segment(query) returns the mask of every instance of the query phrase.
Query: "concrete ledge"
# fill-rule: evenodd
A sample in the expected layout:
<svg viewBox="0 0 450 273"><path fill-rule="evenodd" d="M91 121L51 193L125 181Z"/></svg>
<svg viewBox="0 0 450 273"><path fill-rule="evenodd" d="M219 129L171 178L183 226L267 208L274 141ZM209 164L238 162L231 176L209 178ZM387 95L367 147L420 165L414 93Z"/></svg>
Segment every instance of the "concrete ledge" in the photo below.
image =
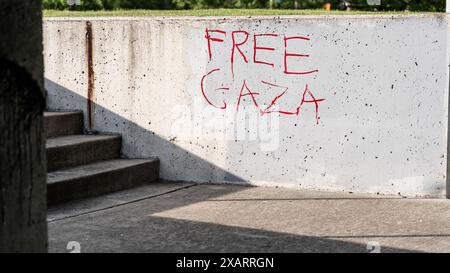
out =
<svg viewBox="0 0 450 273"><path fill-rule="evenodd" d="M201 21L220 20L218 21L227 20L225 21L234 20L244 21L261 20L288 19L305 20L311 20L309 19L318 20L341 19L387 19L391 20L400 19L409 19L428 18L433 17L445 19L447 15L444 13L418 13L416 14L376 14L372 15L366 14L340 15L285 15L263 16L103 16L81 17L44 17L44 21L162 21L160 20L168 21Z"/></svg>

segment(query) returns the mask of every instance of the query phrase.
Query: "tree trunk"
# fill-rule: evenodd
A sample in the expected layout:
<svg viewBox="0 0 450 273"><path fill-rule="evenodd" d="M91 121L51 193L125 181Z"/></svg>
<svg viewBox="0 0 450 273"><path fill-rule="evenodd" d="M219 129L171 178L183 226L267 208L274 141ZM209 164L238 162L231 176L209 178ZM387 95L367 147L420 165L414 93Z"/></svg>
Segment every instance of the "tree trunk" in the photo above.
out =
<svg viewBox="0 0 450 273"><path fill-rule="evenodd" d="M47 252L46 193L46 167L45 138L43 128L43 111L45 107L45 95L43 86L42 21L41 0L3 0L0 9L0 161L0 252Z"/></svg>

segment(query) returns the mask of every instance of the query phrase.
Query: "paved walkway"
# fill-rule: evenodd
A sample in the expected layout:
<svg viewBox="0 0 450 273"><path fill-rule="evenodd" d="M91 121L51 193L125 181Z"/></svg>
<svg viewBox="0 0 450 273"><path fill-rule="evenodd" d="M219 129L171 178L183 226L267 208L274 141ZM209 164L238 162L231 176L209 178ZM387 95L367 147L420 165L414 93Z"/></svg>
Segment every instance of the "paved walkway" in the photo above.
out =
<svg viewBox="0 0 450 273"><path fill-rule="evenodd" d="M406 199L399 197L382 197L369 195L323 192L277 188L218 185L198 185L187 183L160 182L134 189L96 198L71 203L49 209L49 251L54 252L69 252L66 248L69 241L80 242L81 252L367 252L372 249L388 252L450 252L450 200L440 199Z"/></svg>

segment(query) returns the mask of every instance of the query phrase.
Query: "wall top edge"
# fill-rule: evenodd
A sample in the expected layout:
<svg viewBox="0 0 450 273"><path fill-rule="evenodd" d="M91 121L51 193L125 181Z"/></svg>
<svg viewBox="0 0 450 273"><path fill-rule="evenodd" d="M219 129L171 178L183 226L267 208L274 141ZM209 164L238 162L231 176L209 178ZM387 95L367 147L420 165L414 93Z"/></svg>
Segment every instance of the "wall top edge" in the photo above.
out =
<svg viewBox="0 0 450 273"><path fill-rule="evenodd" d="M317 19L321 20L338 19L383 19L387 20L404 19L433 18L437 18L442 19L450 15L443 13L430 13L428 14L382 14L372 15L366 14L344 15L293 15L271 16L204 16L200 17L192 16L128 16L104 16L82 17L44 17L43 21L212 21L235 20L268 20L287 19L306 20Z"/></svg>

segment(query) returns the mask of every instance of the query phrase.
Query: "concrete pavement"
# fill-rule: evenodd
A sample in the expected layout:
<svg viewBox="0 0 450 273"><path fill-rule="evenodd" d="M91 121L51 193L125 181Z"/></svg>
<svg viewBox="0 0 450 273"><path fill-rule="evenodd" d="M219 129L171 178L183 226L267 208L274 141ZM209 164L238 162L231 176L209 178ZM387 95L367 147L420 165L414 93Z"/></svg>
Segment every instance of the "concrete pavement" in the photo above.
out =
<svg viewBox="0 0 450 273"><path fill-rule="evenodd" d="M49 252L69 252L66 248L69 241L80 242L81 252L367 252L372 249L388 252L450 252L450 200L440 199L408 199L397 196L383 196L276 188L165 182L159 182L133 189L49 208Z"/></svg>

